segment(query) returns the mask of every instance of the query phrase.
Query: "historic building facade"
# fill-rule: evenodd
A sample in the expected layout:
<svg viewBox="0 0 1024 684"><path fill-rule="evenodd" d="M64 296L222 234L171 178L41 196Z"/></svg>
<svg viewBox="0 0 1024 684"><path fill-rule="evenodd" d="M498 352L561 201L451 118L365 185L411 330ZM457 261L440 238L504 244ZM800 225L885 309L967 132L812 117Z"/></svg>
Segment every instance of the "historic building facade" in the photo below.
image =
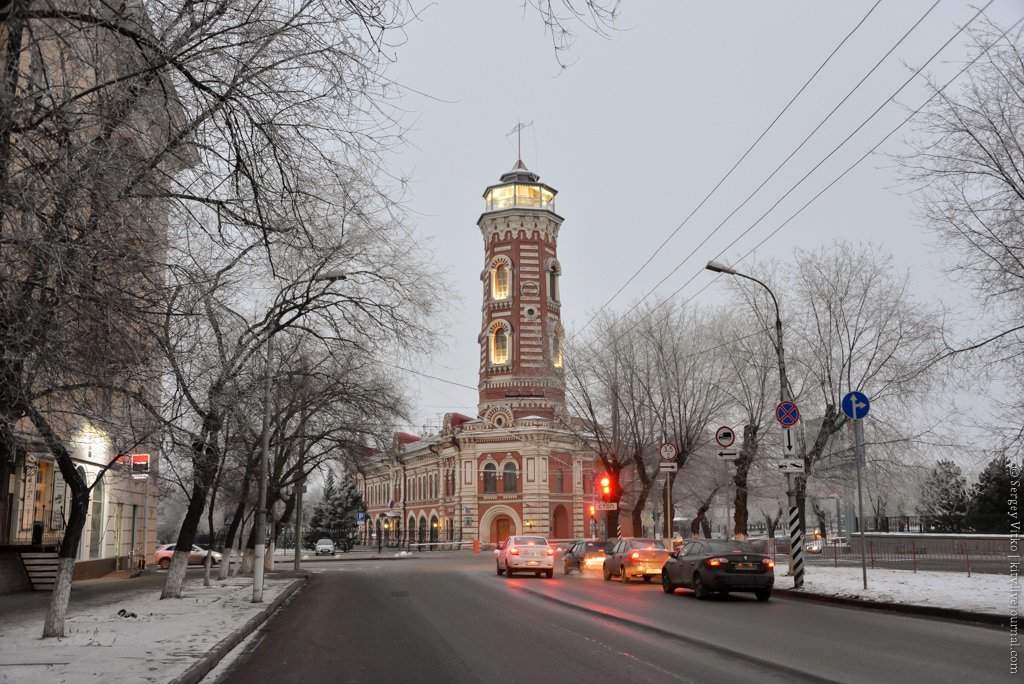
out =
<svg viewBox="0 0 1024 684"><path fill-rule="evenodd" d="M556 190L540 182L539 176L519 162L484 192L485 208L477 223L484 241L481 322L479 337L479 391L478 416L447 413L439 434L422 437L399 432L389 450L359 459L357 480L369 510L363 538L420 542L451 541L492 543L514 533L535 533L555 540L595 535L595 522L588 512L593 499L594 455L571 428L572 420L566 409L562 356L563 337L559 281L562 271L557 255L557 237L563 220L555 211Z"/></svg>

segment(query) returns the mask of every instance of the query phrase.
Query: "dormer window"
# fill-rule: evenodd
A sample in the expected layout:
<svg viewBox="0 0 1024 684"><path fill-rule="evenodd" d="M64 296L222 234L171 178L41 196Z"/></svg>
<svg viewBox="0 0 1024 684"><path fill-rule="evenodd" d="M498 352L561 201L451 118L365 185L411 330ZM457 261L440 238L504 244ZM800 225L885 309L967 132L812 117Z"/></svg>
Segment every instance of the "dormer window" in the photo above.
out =
<svg viewBox="0 0 1024 684"><path fill-rule="evenodd" d="M496 321L491 327L489 338L489 360L492 365L504 365L509 363L511 354L511 326L505 321Z"/></svg>
<svg viewBox="0 0 1024 684"><path fill-rule="evenodd" d="M498 301L510 298L512 283L512 264L509 258L501 255L493 259L491 265L491 298Z"/></svg>

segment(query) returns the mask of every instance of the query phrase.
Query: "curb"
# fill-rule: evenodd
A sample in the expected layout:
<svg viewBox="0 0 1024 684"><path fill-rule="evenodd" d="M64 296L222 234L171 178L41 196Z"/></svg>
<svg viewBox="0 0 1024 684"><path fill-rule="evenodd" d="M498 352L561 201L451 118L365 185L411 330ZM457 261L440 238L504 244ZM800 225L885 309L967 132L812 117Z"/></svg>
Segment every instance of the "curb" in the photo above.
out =
<svg viewBox="0 0 1024 684"><path fill-rule="evenodd" d="M338 558L328 557L303 559L301 563L314 562L349 562L372 561L392 561L418 559L422 557L419 553L413 555L396 557L383 555L379 556L361 557L342 557ZM274 559L275 566L278 563L294 563L293 559Z"/></svg>
<svg viewBox="0 0 1024 684"><path fill-rule="evenodd" d="M858 608L945 619L971 623L1005 627L1009 625L1008 618L998 614L982 613L957 609L909 604L892 603L812 593L775 587L772 592L786 597Z"/></svg>
<svg viewBox="0 0 1024 684"><path fill-rule="evenodd" d="M248 620L242 627L223 639L205 655L179 675L170 681L170 684L197 684L233 649L260 626L293 594L304 585L308 578L296 578L277 598L262 611Z"/></svg>

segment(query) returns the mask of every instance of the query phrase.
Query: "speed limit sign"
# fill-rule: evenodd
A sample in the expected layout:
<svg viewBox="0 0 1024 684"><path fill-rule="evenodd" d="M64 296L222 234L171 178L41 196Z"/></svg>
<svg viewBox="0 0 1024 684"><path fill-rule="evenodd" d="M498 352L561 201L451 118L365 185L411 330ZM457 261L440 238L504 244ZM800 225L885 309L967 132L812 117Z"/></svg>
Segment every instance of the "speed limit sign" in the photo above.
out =
<svg viewBox="0 0 1024 684"><path fill-rule="evenodd" d="M677 449L675 445L671 443L665 443L660 446L659 452L661 459L665 461L670 461L674 460L677 454Z"/></svg>

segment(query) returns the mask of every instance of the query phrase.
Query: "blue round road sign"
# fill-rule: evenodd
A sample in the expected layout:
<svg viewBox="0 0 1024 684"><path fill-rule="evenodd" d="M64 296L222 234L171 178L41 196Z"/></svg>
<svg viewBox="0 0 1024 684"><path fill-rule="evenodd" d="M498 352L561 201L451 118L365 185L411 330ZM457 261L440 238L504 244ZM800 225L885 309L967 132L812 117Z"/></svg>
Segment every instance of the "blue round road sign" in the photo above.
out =
<svg viewBox="0 0 1024 684"><path fill-rule="evenodd" d="M799 421L800 416L796 404L790 401L783 401L777 405L776 412L776 416L779 423L784 427L791 427Z"/></svg>
<svg viewBox="0 0 1024 684"><path fill-rule="evenodd" d="M852 391L844 396L841 405L843 413L849 418L855 420L864 418L869 413L870 407L870 401L866 395L858 391Z"/></svg>

